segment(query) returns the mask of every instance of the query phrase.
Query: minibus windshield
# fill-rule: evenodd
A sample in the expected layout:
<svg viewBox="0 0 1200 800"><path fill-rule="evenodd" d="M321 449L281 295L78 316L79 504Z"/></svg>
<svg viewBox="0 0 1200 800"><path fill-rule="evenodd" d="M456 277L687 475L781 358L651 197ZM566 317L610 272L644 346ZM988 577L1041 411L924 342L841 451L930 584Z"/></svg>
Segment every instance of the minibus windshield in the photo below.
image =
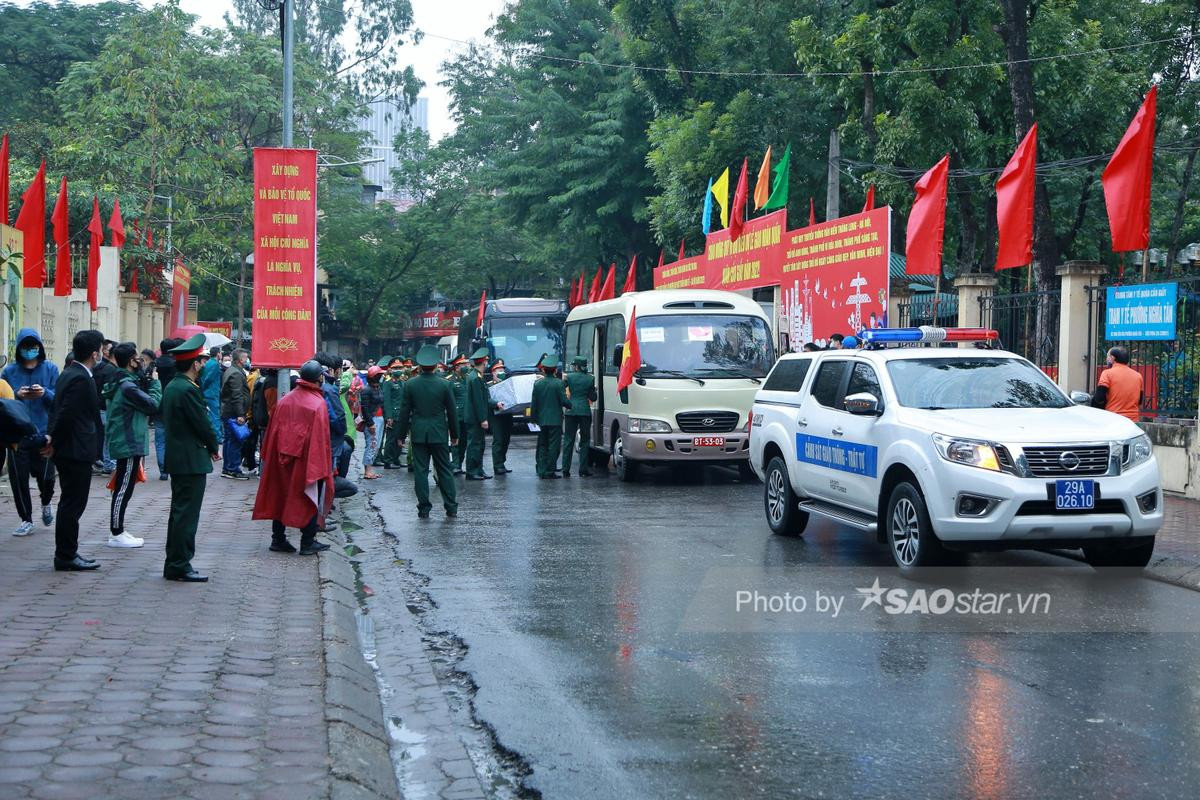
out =
<svg viewBox="0 0 1200 800"><path fill-rule="evenodd" d="M772 362L771 339L766 322L759 317L736 315L698 313L640 317L636 320L642 365L639 373L644 376L680 377L721 378L765 377Z"/></svg>

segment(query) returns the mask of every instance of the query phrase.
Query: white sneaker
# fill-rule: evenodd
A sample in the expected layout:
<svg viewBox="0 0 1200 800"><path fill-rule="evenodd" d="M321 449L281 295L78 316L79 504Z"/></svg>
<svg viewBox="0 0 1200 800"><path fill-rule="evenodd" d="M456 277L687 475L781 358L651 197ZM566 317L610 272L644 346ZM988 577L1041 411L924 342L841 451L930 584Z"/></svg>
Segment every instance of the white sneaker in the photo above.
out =
<svg viewBox="0 0 1200 800"><path fill-rule="evenodd" d="M116 548L139 548L143 546L144 542L142 538L132 536L125 531L116 536L110 536L105 546Z"/></svg>
<svg viewBox="0 0 1200 800"><path fill-rule="evenodd" d="M31 535L34 531L34 525L32 521L24 521L12 531L12 535L17 536L26 536Z"/></svg>

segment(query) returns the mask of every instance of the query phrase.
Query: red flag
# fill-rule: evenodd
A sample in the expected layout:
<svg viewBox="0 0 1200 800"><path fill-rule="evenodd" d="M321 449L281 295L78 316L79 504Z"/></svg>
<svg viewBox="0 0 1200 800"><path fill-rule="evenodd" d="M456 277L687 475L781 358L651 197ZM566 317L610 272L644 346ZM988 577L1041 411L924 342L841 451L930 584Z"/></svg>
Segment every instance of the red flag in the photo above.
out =
<svg viewBox="0 0 1200 800"><path fill-rule="evenodd" d="M43 159L37 173L22 198L22 205L14 226L24 233L23 260L23 287L28 288L42 288L45 283L45 217L46 213L45 174L45 162Z"/></svg>
<svg viewBox="0 0 1200 800"><path fill-rule="evenodd" d="M995 270L1024 266L1032 262L1037 125L1033 124L1013 154L996 184L999 240Z"/></svg>
<svg viewBox="0 0 1200 800"><path fill-rule="evenodd" d="M815 209L814 199L810 196L810 210L808 226L812 226L816 224Z"/></svg>
<svg viewBox="0 0 1200 800"><path fill-rule="evenodd" d="M685 240L681 238L678 254L678 260L683 260L685 257Z"/></svg>
<svg viewBox="0 0 1200 800"><path fill-rule="evenodd" d="M631 262L621 294L636 291L636 279L637 257L636 253ZM660 257L660 265L661 263L661 255Z"/></svg>
<svg viewBox="0 0 1200 800"><path fill-rule="evenodd" d="M0 224L9 225L9 138L6 132L0 140Z"/></svg>
<svg viewBox="0 0 1200 800"><path fill-rule="evenodd" d="M127 292L132 293L136 293L139 291L138 282L138 271L136 266L134 266L131 271L131 277L126 289Z"/></svg>
<svg viewBox="0 0 1200 800"><path fill-rule="evenodd" d="M597 302L599 299L600 290L603 273L602 265L598 270L591 284L587 302L592 303Z"/></svg>
<svg viewBox="0 0 1200 800"><path fill-rule="evenodd" d="M1102 183L1109 220L1113 251L1145 250L1149 246L1150 194L1154 146L1157 86L1153 86L1147 94L1143 104L1131 122L1102 175Z"/></svg>
<svg viewBox="0 0 1200 800"><path fill-rule="evenodd" d="M568 309L573 308L575 304L576 290L576 280L573 276L570 281L570 286L567 299Z"/></svg>
<svg viewBox="0 0 1200 800"><path fill-rule="evenodd" d="M607 300L615 298L615 261L611 265L599 294L598 300Z"/></svg>
<svg viewBox="0 0 1200 800"><path fill-rule="evenodd" d="M868 188L864 205L862 210L864 212L875 209L875 188L872 183Z"/></svg>
<svg viewBox="0 0 1200 800"><path fill-rule="evenodd" d="M948 154L919 179L915 186L916 196L908 220L906 234L906 273L910 275L936 275L940 273L943 243L947 190L949 156Z"/></svg>
<svg viewBox="0 0 1200 800"><path fill-rule="evenodd" d="M108 223L108 227L111 233L111 246L122 248L125 240L125 231L119 203L119 197L114 202L113 210Z"/></svg>
<svg viewBox="0 0 1200 800"><path fill-rule="evenodd" d="M575 305L583 305L586 301L586 291L587 287L585 270L581 270L576 291Z"/></svg>
<svg viewBox="0 0 1200 800"><path fill-rule="evenodd" d="M747 177L748 159L744 158L741 172L736 186L730 222L731 241L736 241L743 229L746 204L748 196L748 181Z"/></svg>
<svg viewBox="0 0 1200 800"><path fill-rule="evenodd" d="M153 237L151 228L147 225L146 229L145 244L147 249L154 250Z"/></svg>
<svg viewBox="0 0 1200 800"><path fill-rule="evenodd" d="M71 293L72 283L69 243L68 197L66 176L62 177L59 194L52 215L52 221L53 233L56 246L55 286L54 291L55 296L66 296Z"/></svg>
<svg viewBox="0 0 1200 800"><path fill-rule="evenodd" d="M93 201L93 213L87 229L90 235L90 242L88 262L87 297L91 310L96 311L98 306L97 293L98 272L100 265L100 256L99 249L103 241L103 226L100 214L98 199L95 195Z"/></svg>
<svg viewBox="0 0 1200 800"><path fill-rule="evenodd" d="M486 297L486 289L484 289L481 295L481 299L477 315L476 330L481 329L483 324L485 311Z"/></svg>
<svg viewBox="0 0 1200 800"><path fill-rule="evenodd" d="M631 309L630 320L622 350L622 357L617 384L618 392L623 391L633 382L635 374L640 368L641 364L640 351L636 328L636 308Z"/></svg>
<svg viewBox="0 0 1200 800"><path fill-rule="evenodd" d="M665 253L663 248L660 248L660 256L657 264L656 269L661 269L664 265L664 259Z"/></svg>

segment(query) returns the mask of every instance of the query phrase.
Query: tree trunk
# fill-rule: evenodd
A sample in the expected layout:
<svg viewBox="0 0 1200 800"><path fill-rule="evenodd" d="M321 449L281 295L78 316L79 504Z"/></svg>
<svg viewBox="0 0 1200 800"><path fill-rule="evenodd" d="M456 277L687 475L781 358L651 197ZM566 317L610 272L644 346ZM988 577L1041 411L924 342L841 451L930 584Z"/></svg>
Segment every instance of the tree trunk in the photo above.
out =
<svg viewBox="0 0 1200 800"><path fill-rule="evenodd" d="M878 143L878 136L874 121L875 111L875 91L872 72L874 67L870 62L863 60L860 65L863 72L864 88L862 119L862 123L866 137L874 150Z"/></svg>
<svg viewBox="0 0 1200 800"><path fill-rule="evenodd" d="M1182 229L1186 201L1197 155L1200 150L1200 145L1193 148L1189 154L1186 162L1178 196L1169 241L1167 269L1173 270Z"/></svg>

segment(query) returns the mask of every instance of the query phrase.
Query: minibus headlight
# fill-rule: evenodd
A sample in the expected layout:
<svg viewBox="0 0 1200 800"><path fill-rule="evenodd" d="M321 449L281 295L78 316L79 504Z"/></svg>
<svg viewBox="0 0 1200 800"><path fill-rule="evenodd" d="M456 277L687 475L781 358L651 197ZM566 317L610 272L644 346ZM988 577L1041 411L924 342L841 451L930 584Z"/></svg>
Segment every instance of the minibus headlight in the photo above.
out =
<svg viewBox="0 0 1200 800"><path fill-rule="evenodd" d="M628 428L631 433L670 433L672 429L669 423L663 421L643 418L630 417L628 421Z"/></svg>

